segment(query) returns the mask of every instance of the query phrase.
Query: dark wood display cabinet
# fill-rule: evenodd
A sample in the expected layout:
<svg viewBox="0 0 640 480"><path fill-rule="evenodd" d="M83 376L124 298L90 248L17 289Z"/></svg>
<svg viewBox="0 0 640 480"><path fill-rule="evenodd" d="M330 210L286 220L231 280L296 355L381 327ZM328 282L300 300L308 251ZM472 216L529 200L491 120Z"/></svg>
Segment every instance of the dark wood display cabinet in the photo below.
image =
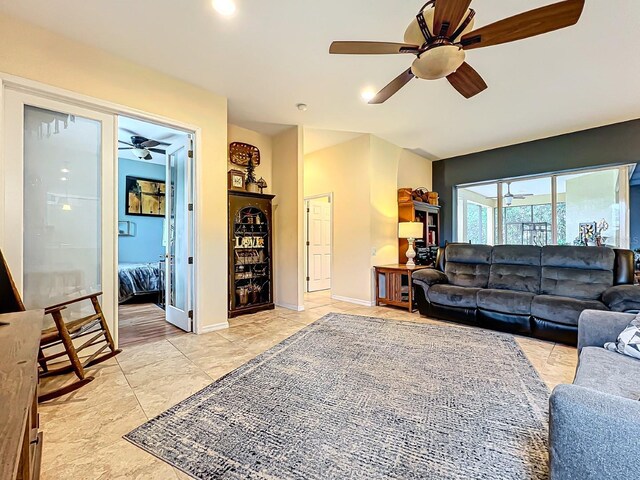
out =
<svg viewBox="0 0 640 480"><path fill-rule="evenodd" d="M440 243L440 207L426 203L412 200L401 200L399 197L398 210L398 218L399 222L423 222L424 230L423 238L415 240L415 248L417 255L414 262L419 265L432 265L435 258L435 253ZM406 264L407 261L406 252L408 248L408 241L405 239L399 239L399 264Z"/></svg>
<svg viewBox="0 0 640 480"><path fill-rule="evenodd" d="M273 286L272 201L275 196L241 191L229 191L228 199L229 239L229 318L274 308L273 297Z"/></svg>

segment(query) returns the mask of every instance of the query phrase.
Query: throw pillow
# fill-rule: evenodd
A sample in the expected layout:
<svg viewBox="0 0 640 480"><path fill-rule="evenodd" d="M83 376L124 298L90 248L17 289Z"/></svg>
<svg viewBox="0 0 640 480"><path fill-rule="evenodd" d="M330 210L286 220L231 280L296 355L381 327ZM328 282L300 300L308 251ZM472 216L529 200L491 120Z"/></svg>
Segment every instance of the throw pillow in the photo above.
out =
<svg viewBox="0 0 640 480"><path fill-rule="evenodd" d="M612 351L618 352L618 353L640 359L640 314L628 325L618 337L616 342L609 342L604 345L605 349Z"/></svg>

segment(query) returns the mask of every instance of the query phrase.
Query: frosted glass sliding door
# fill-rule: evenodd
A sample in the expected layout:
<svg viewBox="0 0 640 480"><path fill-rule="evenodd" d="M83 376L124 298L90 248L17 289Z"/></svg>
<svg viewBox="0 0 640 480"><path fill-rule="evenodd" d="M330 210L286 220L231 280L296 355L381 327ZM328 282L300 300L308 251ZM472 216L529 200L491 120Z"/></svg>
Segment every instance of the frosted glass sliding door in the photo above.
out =
<svg viewBox="0 0 640 480"><path fill-rule="evenodd" d="M95 120L31 106L24 106L24 220L23 295L26 308L37 308L62 302L71 298L102 290L101 267L101 163L101 123Z"/></svg>
<svg viewBox="0 0 640 480"><path fill-rule="evenodd" d="M103 291L103 307L112 323L115 300L114 169L114 116L19 92L7 91L5 108L4 205L5 215L3 246L27 308L40 308L82 296L88 293ZM69 310L64 313L70 317L82 314L80 310Z"/></svg>

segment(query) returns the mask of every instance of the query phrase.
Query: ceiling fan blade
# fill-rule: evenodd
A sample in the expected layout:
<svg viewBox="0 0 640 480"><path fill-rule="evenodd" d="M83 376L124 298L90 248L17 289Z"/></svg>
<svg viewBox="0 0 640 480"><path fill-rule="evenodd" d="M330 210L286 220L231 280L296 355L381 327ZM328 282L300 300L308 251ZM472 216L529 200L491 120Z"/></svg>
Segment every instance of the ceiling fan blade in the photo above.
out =
<svg viewBox="0 0 640 480"><path fill-rule="evenodd" d="M470 98L480 93L489 87L482 78L469 64L465 62L459 67L457 71L447 77L447 79L456 90L466 98Z"/></svg>
<svg viewBox="0 0 640 480"><path fill-rule="evenodd" d="M379 104L383 103L396 93L408 83L414 76L411 70L412 69L408 69L393 80L372 98L368 103L371 104Z"/></svg>
<svg viewBox="0 0 640 480"><path fill-rule="evenodd" d="M143 160L151 160L153 157L152 158L151 154L149 154L143 158L145 159Z"/></svg>
<svg viewBox="0 0 640 480"><path fill-rule="evenodd" d="M131 136L135 136L138 135L137 133L127 128L121 127L119 127L119 131L120 130L124 132L125 132Z"/></svg>
<svg viewBox="0 0 640 480"><path fill-rule="evenodd" d="M331 44L329 53L334 54L392 54L411 53L415 54L419 53L419 46L403 43L356 41L336 41Z"/></svg>
<svg viewBox="0 0 640 480"><path fill-rule="evenodd" d="M132 146L129 147L119 147L118 150L130 150L136 148Z"/></svg>
<svg viewBox="0 0 640 480"><path fill-rule="evenodd" d="M582 13L585 0L566 0L561 2L536 9L499 21L471 32L462 37L461 42L465 50L495 45L515 41L560 29L576 24Z"/></svg>
<svg viewBox="0 0 640 480"><path fill-rule="evenodd" d="M117 141L120 143L122 143L130 146L133 147L134 145L128 142L120 140Z"/></svg>
<svg viewBox="0 0 640 480"><path fill-rule="evenodd" d="M155 147L159 145L161 143L155 140L148 139L140 144L143 148Z"/></svg>
<svg viewBox="0 0 640 480"><path fill-rule="evenodd" d="M155 148L146 148L151 152L152 152L160 154L166 154L166 151L161 149Z"/></svg>
<svg viewBox="0 0 640 480"><path fill-rule="evenodd" d="M471 0L436 0L433 25L433 34L436 36L441 35L445 37L448 37L455 31L467 12L471 4Z"/></svg>

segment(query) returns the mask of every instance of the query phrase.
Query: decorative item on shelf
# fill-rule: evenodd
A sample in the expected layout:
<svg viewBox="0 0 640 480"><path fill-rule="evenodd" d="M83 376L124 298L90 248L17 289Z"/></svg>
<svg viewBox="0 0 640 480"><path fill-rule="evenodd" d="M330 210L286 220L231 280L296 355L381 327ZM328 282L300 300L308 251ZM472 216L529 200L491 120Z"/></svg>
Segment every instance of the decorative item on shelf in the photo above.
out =
<svg viewBox="0 0 640 480"><path fill-rule="evenodd" d="M256 167L260 165L260 152L257 147L249 144L238 142L230 143L229 152L230 163L243 167L247 167L251 159Z"/></svg>
<svg viewBox="0 0 640 480"><path fill-rule="evenodd" d="M414 241L417 239L422 239L424 236L424 224L420 222L399 222L398 237L404 239L408 239L408 249L406 253L407 260L406 266L415 266L414 259L416 255L414 248Z"/></svg>
<svg viewBox="0 0 640 480"><path fill-rule="evenodd" d="M247 163L246 176L245 187L248 192L255 193L259 193L259 186L257 183L255 176L255 165L253 159L254 158L250 158L248 164Z"/></svg>
<svg viewBox="0 0 640 480"><path fill-rule="evenodd" d="M244 286L236 288L236 292L238 299L238 303L243 306L247 304L249 301L249 290L247 286Z"/></svg>
<svg viewBox="0 0 640 480"><path fill-rule="evenodd" d="M263 177L262 177L258 180L257 184L260 190L261 195L262 194L264 193L264 189L268 187L267 182L265 181Z"/></svg>
<svg viewBox="0 0 640 480"><path fill-rule="evenodd" d="M244 174L241 170L231 169L228 173L228 190L244 190L245 184Z"/></svg>
<svg viewBox="0 0 640 480"><path fill-rule="evenodd" d="M250 303L254 304L259 303L260 297L261 288L260 286L255 284L252 284L248 286L249 298Z"/></svg>
<svg viewBox="0 0 640 480"><path fill-rule="evenodd" d="M604 246L608 237L604 237L603 233L608 230L609 226L608 222L607 222L604 218L599 221L597 225L596 242L596 246Z"/></svg>
<svg viewBox="0 0 640 480"><path fill-rule="evenodd" d="M428 203L431 205L438 206L439 204L439 194L436 192L429 192L428 195Z"/></svg>
<svg viewBox="0 0 640 480"><path fill-rule="evenodd" d="M597 222L588 222L579 224L579 234L574 241L574 245L589 246L604 246L608 238L602 234L608 230L609 226L608 222L604 218Z"/></svg>

